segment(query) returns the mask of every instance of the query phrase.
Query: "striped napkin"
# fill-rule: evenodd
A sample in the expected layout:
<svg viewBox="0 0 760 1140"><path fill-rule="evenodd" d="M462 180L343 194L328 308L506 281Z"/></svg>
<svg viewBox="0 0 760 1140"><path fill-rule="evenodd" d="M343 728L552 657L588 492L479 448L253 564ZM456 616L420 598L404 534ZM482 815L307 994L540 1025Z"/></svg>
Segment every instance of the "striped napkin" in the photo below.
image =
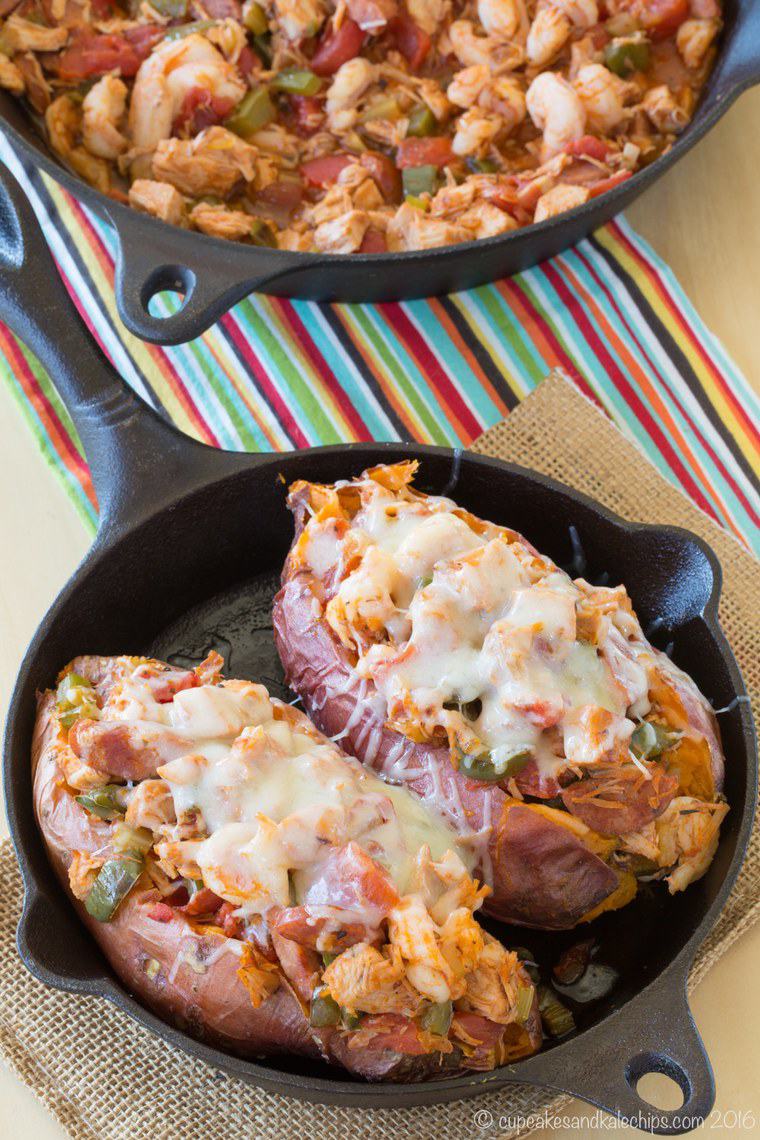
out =
<svg viewBox="0 0 760 1140"><path fill-rule="evenodd" d="M376 305L321 304L254 295L238 305L199 340L165 349L140 342L124 329L116 313L113 294L115 239L112 230L51 180L20 163L1 135L0 154L30 196L62 273L84 320L126 380L155 407L163 406L180 429L212 445L234 450L281 450L344 441L411 439L428 443L466 445L501 419L555 367L561 368L640 447L657 468L710 516L760 554L760 401L717 340L704 325L668 268L622 218L609 224L571 250L513 278L443 298ZM46 458L61 479L86 524L93 529L97 518L93 490L74 429L49 379L24 347L0 324L0 370ZM157 300L158 312L173 312L171 296Z"/></svg>

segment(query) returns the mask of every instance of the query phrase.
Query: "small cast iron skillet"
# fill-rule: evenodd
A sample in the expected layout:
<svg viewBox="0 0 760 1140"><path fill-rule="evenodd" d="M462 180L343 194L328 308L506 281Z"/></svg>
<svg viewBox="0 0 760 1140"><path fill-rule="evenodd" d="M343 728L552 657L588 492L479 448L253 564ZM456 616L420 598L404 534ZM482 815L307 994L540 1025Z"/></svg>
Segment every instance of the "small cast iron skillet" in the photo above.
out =
<svg viewBox="0 0 760 1140"><path fill-rule="evenodd" d="M567 1090L621 1117L637 1119L648 1107L634 1091L638 1078L649 1071L666 1072L680 1085L686 1102L679 1113L663 1112L641 1124L665 1133L680 1133L705 1117L715 1098L711 1067L688 1009L684 984L693 955L716 919L739 869L752 824L756 787L756 763L752 722L746 703L737 703L720 719L727 758L726 791L731 807L714 862L705 878L672 900L662 888L645 892L636 903L593 924L599 947L595 969L606 982L590 1000L573 1002L578 1025L574 1035L511 1067L423 1084L369 1085L300 1058L254 1063L223 1053L162 1022L136 1002L110 970L55 879L33 816L30 757L36 691L50 685L60 667L77 654L153 653L180 662L198 661L212 645L224 651L231 674L256 678L286 697L270 628L270 604L293 527L284 503L286 485L296 477L330 481L357 473L369 465L417 456L423 489L452 492L469 509L517 528L561 564L571 560L571 524L582 542L590 578L607 571L612 582L625 581L645 626L659 618L676 657L720 707L744 692L742 679L717 621L720 569L712 550L686 530L628 524L579 493L520 467L446 449L395 443L329 447L279 455L243 455L216 451L180 435L131 392L90 339L58 277L30 206L8 171L0 172L0 317L28 343L50 373L78 428L91 468L100 506L100 526L92 549L43 620L27 652L13 693L4 744L4 780L9 822L27 893L17 939L22 960L37 978L60 989L103 996L173 1045L254 1085L318 1102L393 1108L470 1097L517 1081ZM580 935L544 935L494 925L508 944L526 944L545 969Z"/></svg>
<svg viewBox="0 0 760 1140"><path fill-rule="evenodd" d="M118 246L115 287L119 313L126 327L143 340L172 345L196 338L238 301L253 291L309 299L353 302L407 299L469 288L522 270L577 242L623 209L685 154L722 116L742 91L760 79L760 3L756 0L725 0L725 24L720 54L692 121L668 154L618 187L568 214L496 238L421 252L349 256L297 253L245 246L174 227L115 202L65 169L55 157L19 101L0 91L0 123L19 154L47 172L116 227ZM158 292L169 289L184 293L184 305L176 314L163 318L150 314L149 301Z"/></svg>

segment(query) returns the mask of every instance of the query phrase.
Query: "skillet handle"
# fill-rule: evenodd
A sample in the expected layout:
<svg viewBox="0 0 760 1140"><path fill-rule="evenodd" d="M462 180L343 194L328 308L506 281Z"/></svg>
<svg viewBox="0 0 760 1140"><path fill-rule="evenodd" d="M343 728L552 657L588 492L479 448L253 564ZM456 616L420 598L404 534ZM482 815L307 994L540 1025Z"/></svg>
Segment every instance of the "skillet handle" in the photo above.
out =
<svg viewBox="0 0 760 1140"><path fill-rule="evenodd" d="M677 1135L697 1127L708 1115L715 1101L715 1085L712 1067L689 1008L686 990L686 971L668 971L616 1015L609 1017L593 1032L594 1048L573 1052L572 1043L568 1043L567 1055L558 1067L562 1070L561 1087L642 1130L667 1135ZM636 1092L638 1079L649 1073L660 1073L670 1077L680 1088L685 1100L679 1109L668 1110L652 1106Z"/></svg>
<svg viewBox="0 0 760 1140"><path fill-rule="evenodd" d="M213 463L222 466L220 453L189 438L158 416L122 379L87 330L61 280L31 204L9 169L0 163L0 317L31 350L47 370L75 424L89 464L100 511L99 532L136 520L155 507L158 496L167 499L185 489Z"/></svg>
<svg viewBox="0 0 760 1140"><path fill-rule="evenodd" d="M264 292L271 286L292 275L314 270L322 261L318 256L228 243L225 259L204 255L204 247L209 240L200 234L170 227L129 208L121 207L109 210L109 217L117 232L118 244L115 274L115 294L120 317L130 332L143 340L162 345L174 345L187 342L200 336L235 304L253 292ZM183 294L183 304L177 312L165 317L153 315L148 307L152 297L165 289Z"/></svg>
<svg viewBox="0 0 760 1140"><path fill-rule="evenodd" d="M735 19L723 51L718 61L716 85L719 91L727 91L732 99L751 86L760 82L760 5L757 0L736 0L736 12Z"/></svg>

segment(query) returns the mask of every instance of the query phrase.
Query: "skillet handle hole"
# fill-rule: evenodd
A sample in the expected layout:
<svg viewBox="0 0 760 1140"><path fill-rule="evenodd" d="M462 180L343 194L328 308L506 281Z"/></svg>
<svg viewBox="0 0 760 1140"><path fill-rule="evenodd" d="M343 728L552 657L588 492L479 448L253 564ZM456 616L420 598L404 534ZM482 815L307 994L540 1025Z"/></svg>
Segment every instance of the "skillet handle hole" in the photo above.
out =
<svg viewBox="0 0 760 1140"><path fill-rule="evenodd" d="M142 285L140 297L141 303L146 313L155 318L162 320L175 315L183 309L190 299L196 284L196 274L186 266L162 265L153 270Z"/></svg>
<svg viewBox="0 0 760 1140"><path fill-rule="evenodd" d="M685 1104L692 1094L692 1083L686 1071L672 1058L662 1053L647 1051L631 1059L626 1067L626 1079L629 1086L645 1105L664 1111L677 1111Z"/></svg>

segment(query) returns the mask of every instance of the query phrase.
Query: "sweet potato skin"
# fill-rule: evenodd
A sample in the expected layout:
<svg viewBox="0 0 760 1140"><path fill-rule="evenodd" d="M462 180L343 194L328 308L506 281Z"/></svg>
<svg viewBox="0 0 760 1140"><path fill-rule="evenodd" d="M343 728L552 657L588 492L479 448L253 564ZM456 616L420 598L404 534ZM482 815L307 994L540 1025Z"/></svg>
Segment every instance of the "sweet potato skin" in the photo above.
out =
<svg viewBox="0 0 760 1140"><path fill-rule="evenodd" d="M287 566L284 582L272 606L275 638L289 686L299 694L311 719L325 735L337 737L344 748L389 779L402 783L424 799L437 805L460 832L477 832L486 827L492 833L483 862L491 864L493 893L483 908L494 917L522 925L559 930L572 928L586 912L599 905L618 885L618 875L573 833L541 817L529 807L511 821L507 795L499 786L481 784L459 774L452 766L448 748L414 743L387 728L369 693L351 680L351 665L346 652L322 618L320 602L304 573L289 578ZM535 875L528 842L520 842L521 827L558 861L540 877Z"/></svg>
<svg viewBox="0 0 760 1140"><path fill-rule="evenodd" d="M167 923L150 917L156 894L140 881L124 901L110 924L95 921L71 892L67 878L73 851L95 853L108 841L108 825L85 812L65 783L56 758L58 746L51 692L40 698L32 748L34 810L52 867L80 917L102 949L113 970L131 993L161 1018L209 1044L248 1058L294 1053L316 1060L321 1059L370 1080L416 1081L446 1076L461 1069L461 1053L409 1056L387 1049L349 1046L349 1038L333 1029L312 1031L302 1005L286 982L256 1009L236 972L241 963L232 941L221 933L200 931L176 910ZM282 708L282 716L300 724L306 720L297 709Z"/></svg>

